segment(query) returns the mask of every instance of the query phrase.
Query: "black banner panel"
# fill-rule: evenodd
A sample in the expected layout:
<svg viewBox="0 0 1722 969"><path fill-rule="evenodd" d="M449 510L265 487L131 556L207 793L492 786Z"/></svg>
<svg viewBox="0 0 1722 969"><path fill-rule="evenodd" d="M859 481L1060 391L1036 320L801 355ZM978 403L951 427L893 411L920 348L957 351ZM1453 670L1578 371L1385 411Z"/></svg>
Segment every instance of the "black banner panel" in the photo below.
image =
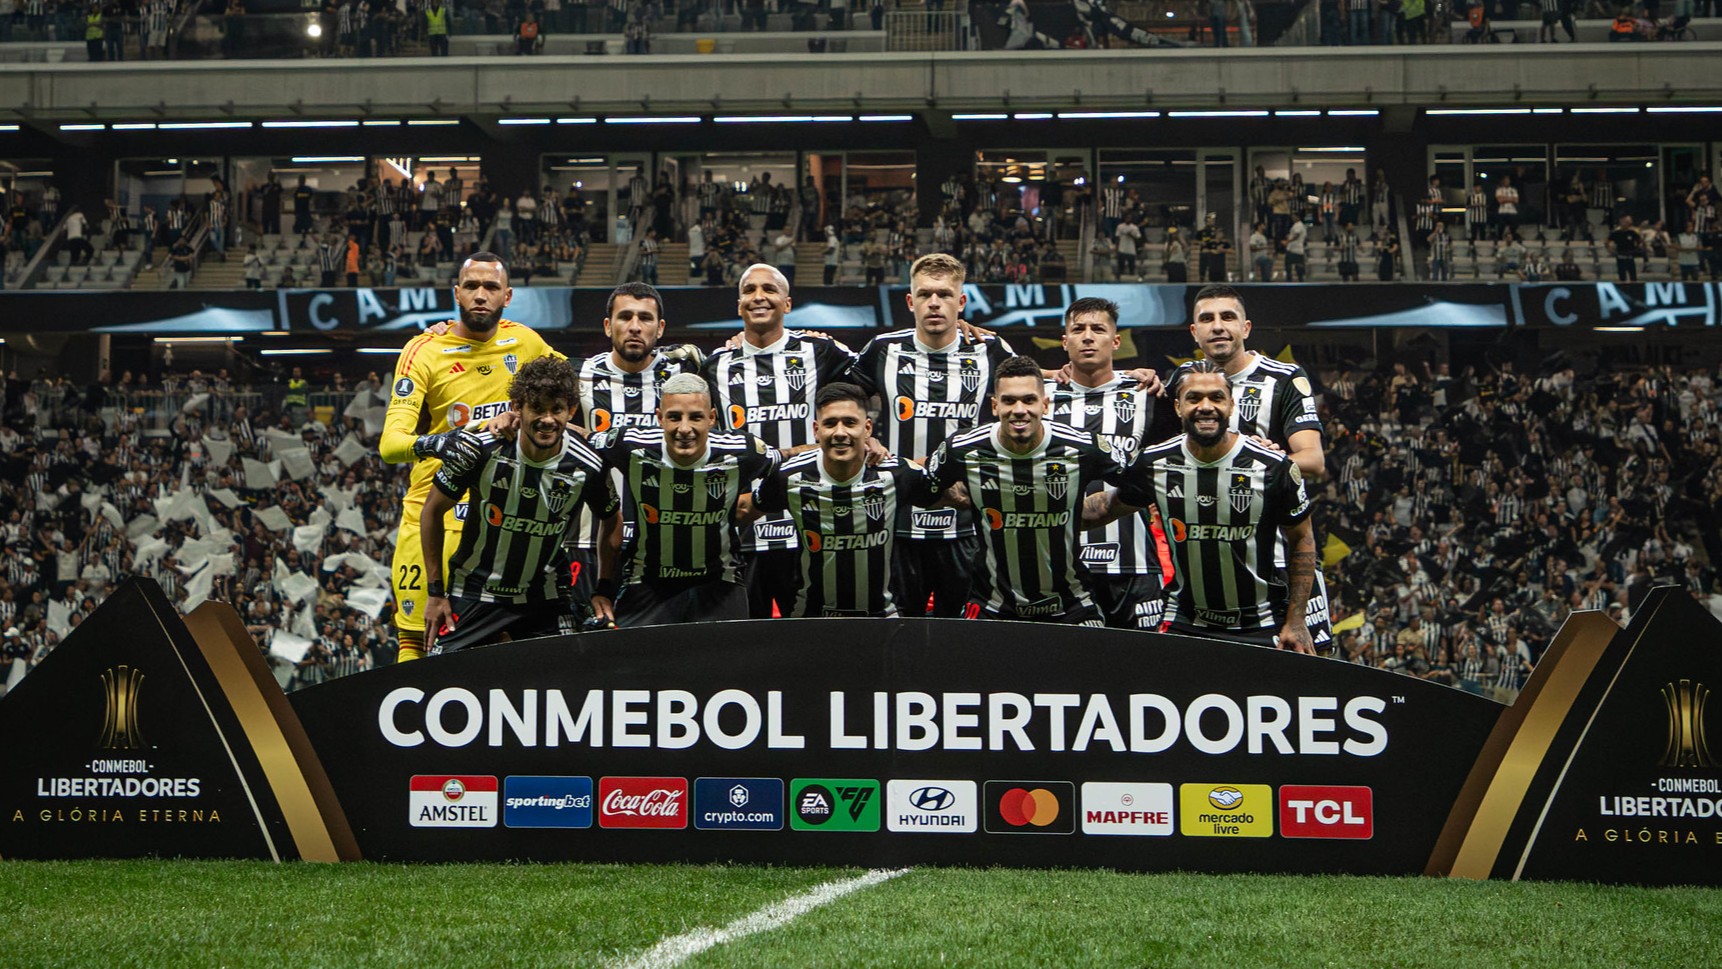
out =
<svg viewBox="0 0 1722 969"><path fill-rule="evenodd" d="M720 860L882 865L956 863L1170 870L1407 873L1422 871L1452 802L1502 707L1472 695L1381 671L1263 649L1117 631L954 620L797 620L636 629L515 644L427 660L302 691L292 696L368 859L568 859L619 861Z"/></svg>
<svg viewBox="0 0 1722 969"><path fill-rule="evenodd" d="M283 697L231 607L208 602L182 622L152 582L132 579L0 702L0 730L14 752L0 768L0 856L41 858L161 855L290 859L674 861L860 865L954 864L1239 872L1430 874L1472 878L1550 878L1654 884L1722 884L1722 764L1714 689L1722 682L1722 625L1681 589L1653 590L1625 631L1594 611L1569 617L1512 707L1404 675L1272 650L1154 634L1019 623L942 620L782 620L631 629L508 644L362 673Z"/></svg>

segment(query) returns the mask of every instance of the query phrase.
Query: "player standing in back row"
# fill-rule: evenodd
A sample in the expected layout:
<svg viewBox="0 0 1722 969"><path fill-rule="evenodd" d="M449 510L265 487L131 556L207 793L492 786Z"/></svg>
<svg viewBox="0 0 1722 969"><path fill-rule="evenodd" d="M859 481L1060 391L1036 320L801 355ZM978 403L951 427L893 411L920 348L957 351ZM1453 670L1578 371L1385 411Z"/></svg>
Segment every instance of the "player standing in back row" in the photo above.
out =
<svg viewBox="0 0 1722 969"><path fill-rule="evenodd" d="M962 332L961 317L966 301L963 263L945 253L922 255L911 267L907 304L914 318L915 327L874 337L860 353L855 373L863 387L881 400L874 432L888 452L906 461L923 461L951 436L982 423L990 416L984 411L996 368L1014 353L1004 339L989 335L970 336ZM973 513L952 508L918 509L900 503L893 580L893 595L903 616L925 616L931 594L934 617L957 618L967 602L981 548Z"/></svg>
<svg viewBox="0 0 1722 969"><path fill-rule="evenodd" d="M512 297L506 268L497 254L481 251L462 263L454 291L460 316L445 334L422 333L409 342L399 356L379 447L383 460L394 465L416 460L402 504L401 520L391 566L400 662L421 658L424 647L425 568L420 547L420 513L442 459L453 452L473 461L472 444L456 432L470 423L477 425L508 410L508 386L521 365L543 356L559 356L532 328L501 318ZM458 536L468 506L460 504L444 517L445 531Z"/></svg>
<svg viewBox="0 0 1722 969"><path fill-rule="evenodd" d="M1127 465L1139 451L1153 414L1155 395L1145 392L1132 374L1113 370L1113 355L1120 345L1117 304L1103 298L1087 297L1076 300L1066 309L1063 345L1069 356L1071 381L1065 385L1047 381L1051 420L1098 434ZM1159 627L1164 597L1160 552L1145 514L1128 516L1082 535L1080 562L1089 588L1109 627L1146 630Z"/></svg>
<svg viewBox="0 0 1722 969"><path fill-rule="evenodd" d="M1226 285L1210 285L1197 292L1190 331L1202 353L1227 373L1234 399L1231 428L1242 436L1263 438L1283 450L1298 467L1304 480L1318 484L1326 478L1322 428L1309 378L1300 366L1275 360L1246 348L1245 343L1253 328L1238 291ZM1326 655L1334 649L1326 584L1319 568L1315 569L1311 597L1304 612L1315 651ZM1286 568L1286 551L1283 545L1275 549L1275 565ZM1191 366L1187 363L1174 374L1172 383Z"/></svg>
<svg viewBox="0 0 1722 969"><path fill-rule="evenodd" d="M677 373L697 373L704 356L695 347L685 344L666 351L657 348L666 328L663 297L656 288L641 282L629 282L615 288L609 296L603 328L613 347L579 362L577 373L577 402L572 424L590 436L606 432L657 427L657 411L662 384ZM582 606L591 596L598 543L598 522L589 515L583 515L571 555L576 604Z"/></svg>
<svg viewBox="0 0 1722 969"><path fill-rule="evenodd" d="M703 371L724 432L751 434L788 457L814 448L814 400L819 388L834 381L851 380L855 354L834 340L784 328L784 318L792 306L787 279L774 266L755 264L744 272L739 283L738 311L744 327L740 346L722 348L708 358ZM742 548L749 559L746 571L749 613L754 618L771 618L775 604L780 615L788 615L793 607L798 572L797 541L795 523L786 515L768 517L743 527Z"/></svg>

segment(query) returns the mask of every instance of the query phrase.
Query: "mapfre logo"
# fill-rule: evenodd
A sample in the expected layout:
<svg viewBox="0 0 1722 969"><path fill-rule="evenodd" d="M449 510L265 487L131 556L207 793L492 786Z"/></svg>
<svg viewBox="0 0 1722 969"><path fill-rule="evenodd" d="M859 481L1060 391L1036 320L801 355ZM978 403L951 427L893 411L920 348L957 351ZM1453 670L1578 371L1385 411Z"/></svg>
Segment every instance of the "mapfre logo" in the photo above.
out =
<svg viewBox="0 0 1722 969"><path fill-rule="evenodd" d="M658 777L604 777L600 780L598 824L603 828L640 828L681 829L688 827L688 783L686 778Z"/></svg>
<svg viewBox="0 0 1722 969"><path fill-rule="evenodd" d="M1368 787L1346 786L1312 786L1284 785L1279 790L1279 822L1282 836L1288 838L1349 839L1370 839L1373 835L1372 789Z"/></svg>

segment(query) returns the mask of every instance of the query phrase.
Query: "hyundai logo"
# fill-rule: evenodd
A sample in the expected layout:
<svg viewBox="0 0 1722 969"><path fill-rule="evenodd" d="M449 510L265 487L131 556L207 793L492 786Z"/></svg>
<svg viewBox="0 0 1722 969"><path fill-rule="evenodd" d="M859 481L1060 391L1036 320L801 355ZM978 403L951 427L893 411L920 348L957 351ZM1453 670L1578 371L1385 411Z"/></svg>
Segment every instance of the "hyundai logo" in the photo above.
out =
<svg viewBox="0 0 1722 969"><path fill-rule="evenodd" d="M932 812L946 810L953 806L956 797L950 790L941 787L927 786L915 790L911 793L909 798L912 805L919 810Z"/></svg>

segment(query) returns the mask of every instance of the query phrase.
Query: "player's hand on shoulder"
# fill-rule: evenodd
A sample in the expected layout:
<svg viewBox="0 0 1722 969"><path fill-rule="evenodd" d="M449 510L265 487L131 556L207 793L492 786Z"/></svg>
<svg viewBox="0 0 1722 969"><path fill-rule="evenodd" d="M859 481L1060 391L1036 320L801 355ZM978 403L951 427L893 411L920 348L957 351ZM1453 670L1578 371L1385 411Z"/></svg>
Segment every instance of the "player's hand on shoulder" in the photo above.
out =
<svg viewBox="0 0 1722 969"><path fill-rule="evenodd" d="M868 437L865 443L865 464L870 467L876 467L893 456L876 438Z"/></svg>
<svg viewBox="0 0 1722 969"><path fill-rule="evenodd" d="M1252 435L1251 440L1263 447L1276 452L1284 453L1284 449L1273 441L1265 437L1257 435Z"/></svg>
<svg viewBox="0 0 1722 969"><path fill-rule="evenodd" d="M454 321L450 320L445 320L434 323L426 327L424 332L433 336L438 336L445 335L453 329Z"/></svg>
<svg viewBox="0 0 1722 969"><path fill-rule="evenodd" d="M1068 386L1072 383L1074 376L1074 366L1068 362L1056 371L1042 371L1043 378L1052 380L1061 386Z"/></svg>
<svg viewBox="0 0 1722 969"><path fill-rule="evenodd" d="M997 336L996 331L978 326L966 320L959 319L956 324L958 330L962 337L971 341L977 341Z"/></svg>
<svg viewBox="0 0 1722 969"><path fill-rule="evenodd" d="M475 433L456 428L441 433L422 435L414 441L413 450L414 456L421 459L432 457L439 459L458 472L472 467L483 457L482 445Z"/></svg>
<svg viewBox="0 0 1722 969"><path fill-rule="evenodd" d="M666 360L688 366L696 373L703 367L705 360L705 353L693 344L684 343L664 351L664 356Z"/></svg>
<svg viewBox="0 0 1722 969"><path fill-rule="evenodd" d="M1139 390L1150 395L1162 395L1166 389L1157 371L1151 368L1137 368L1126 372L1127 376L1137 381Z"/></svg>
<svg viewBox="0 0 1722 969"><path fill-rule="evenodd" d="M521 417L519 412L512 407L488 419L485 423L481 425L481 429L505 440L513 441L516 437L521 424Z"/></svg>

